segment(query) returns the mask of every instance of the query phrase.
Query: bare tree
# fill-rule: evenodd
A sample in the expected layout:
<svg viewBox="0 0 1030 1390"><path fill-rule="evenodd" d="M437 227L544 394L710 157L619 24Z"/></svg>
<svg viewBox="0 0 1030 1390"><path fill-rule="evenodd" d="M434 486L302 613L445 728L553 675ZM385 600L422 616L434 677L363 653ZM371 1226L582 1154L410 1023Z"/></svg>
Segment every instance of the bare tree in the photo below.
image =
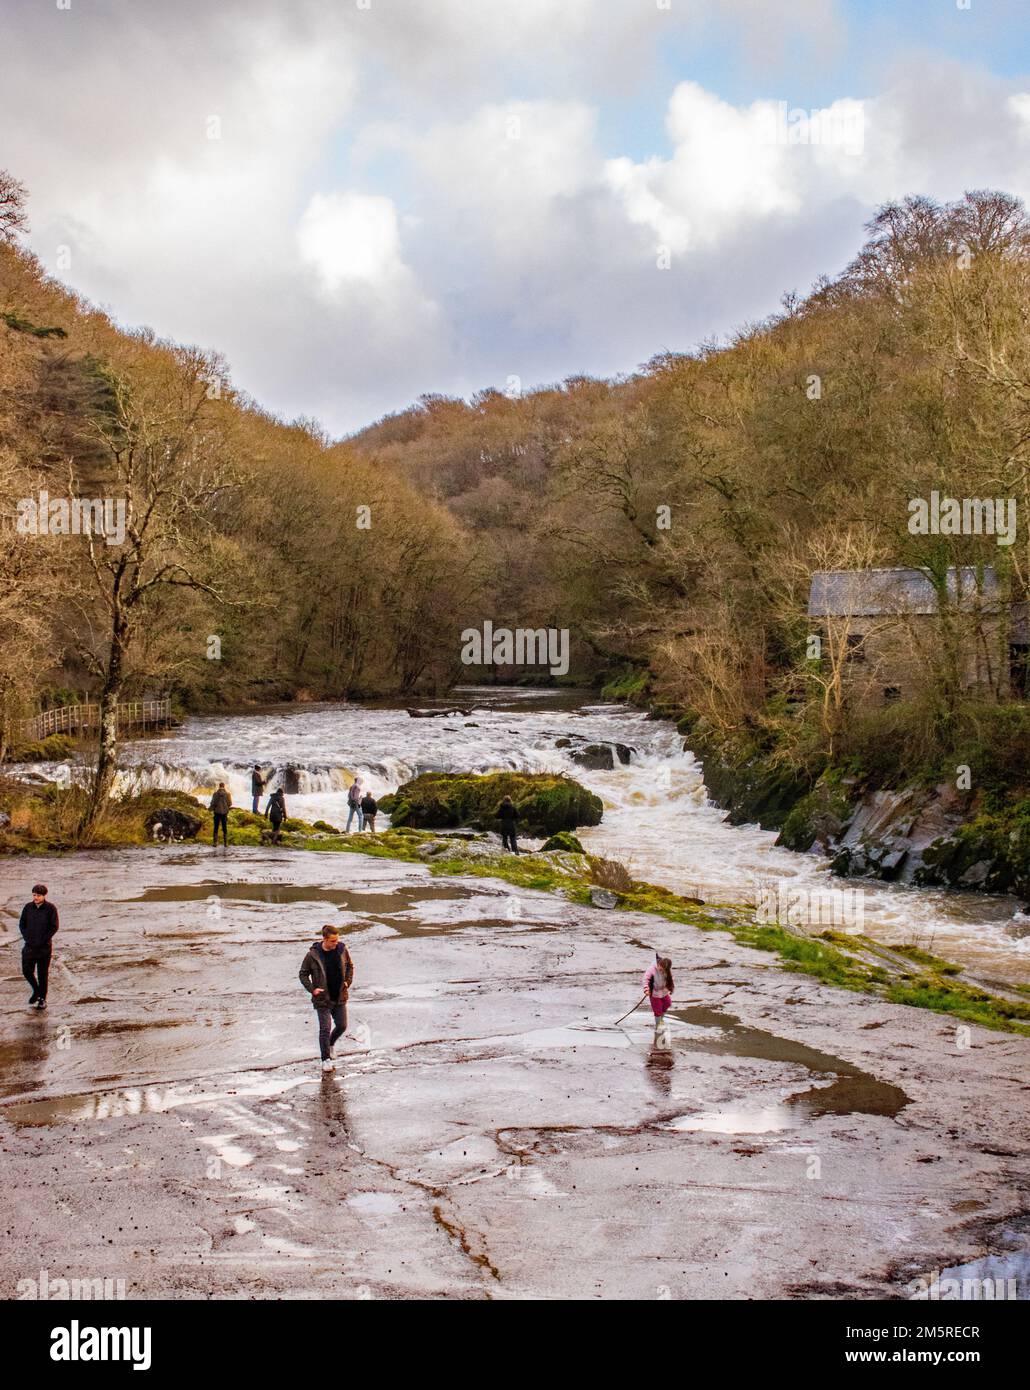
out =
<svg viewBox="0 0 1030 1390"><path fill-rule="evenodd" d="M182 587L222 601L222 592L209 573L216 543L215 508L234 480L219 434L205 425L204 412L209 366L204 356L190 349L169 352L177 390L155 394L130 383L127 377L111 376L107 409L94 423L108 464L106 483L114 507L124 504L124 540L110 545L111 537L90 532L86 538L94 599L81 652L99 683L100 725L97 755L81 829L86 833L98 820L113 784L117 762L117 706L127 681L130 648L160 592Z"/></svg>
<svg viewBox="0 0 1030 1390"><path fill-rule="evenodd" d="M27 193L26 187L5 170L0 169L0 241L13 241L17 233L27 227L27 218L24 211L24 203Z"/></svg>

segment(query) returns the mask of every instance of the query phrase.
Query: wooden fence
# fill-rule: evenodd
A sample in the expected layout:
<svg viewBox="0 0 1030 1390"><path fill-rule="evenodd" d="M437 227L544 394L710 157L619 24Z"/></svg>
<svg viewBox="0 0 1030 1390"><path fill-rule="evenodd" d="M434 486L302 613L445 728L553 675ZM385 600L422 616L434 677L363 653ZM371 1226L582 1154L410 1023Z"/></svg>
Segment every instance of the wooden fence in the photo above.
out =
<svg viewBox="0 0 1030 1390"><path fill-rule="evenodd" d="M86 734L100 726L100 707L97 702L57 707L18 722L19 736L24 743L38 742L55 733L67 733ZM167 725L171 718L171 702L169 697L122 702L117 706L116 717L119 727L155 728Z"/></svg>

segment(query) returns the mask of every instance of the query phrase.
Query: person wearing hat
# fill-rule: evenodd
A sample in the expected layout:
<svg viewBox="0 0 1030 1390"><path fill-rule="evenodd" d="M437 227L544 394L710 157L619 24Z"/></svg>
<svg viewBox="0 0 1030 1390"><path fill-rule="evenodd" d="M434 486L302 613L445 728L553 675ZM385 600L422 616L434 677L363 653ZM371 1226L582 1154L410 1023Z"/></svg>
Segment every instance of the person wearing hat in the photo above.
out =
<svg viewBox="0 0 1030 1390"><path fill-rule="evenodd" d="M55 905L47 900L48 886L37 883L32 890L32 901L26 903L21 912L19 927L23 939L22 964L23 974L33 989L30 1005L42 1011L46 1006L49 968L52 954L52 939L59 928L59 916Z"/></svg>
<svg viewBox="0 0 1030 1390"><path fill-rule="evenodd" d="M267 785L260 765L255 765L251 776L252 809L254 814L260 814L260 799Z"/></svg>

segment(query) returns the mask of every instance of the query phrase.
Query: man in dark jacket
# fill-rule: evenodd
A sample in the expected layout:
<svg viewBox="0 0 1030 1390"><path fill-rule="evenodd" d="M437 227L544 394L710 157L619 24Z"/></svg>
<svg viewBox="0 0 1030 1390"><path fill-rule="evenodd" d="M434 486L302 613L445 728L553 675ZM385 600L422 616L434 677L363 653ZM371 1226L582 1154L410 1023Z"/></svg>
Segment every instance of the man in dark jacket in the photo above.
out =
<svg viewBox="0 0 1030 1390"><path fill-rule="evenodd" d="M23 939L22 964L23 974L34 990L29 1005L41 1010L46 1008L49 969L52 953L52 939L59 928L59 916L55 905L47 901L48 886L38 883L32 890L32 900L23 907L19 921L20 932Z"/></svg>
<svg viewBox="0 0 1030 1390"><path fill-rule="evenodd" d="M231 795L228 791L224 782L220 782L211 799L209 808L213 815L213 848L217 845L218 832L220 825L223 833L223 843L227 848L227 839L228 813L232 804Z"/></svg>
<svg viewBox="0 0 1030 1390"><path fill-rule="evenodd" d="M519 813L510 796L505 796L496 813L500 822L502 839L502 848L508 849L515 854L519 853L516 838L516 824L519 817Z"/></svg>
<svg viewBox="0 0 1030 1390"><path fill-rule="evenodd" d="M330 924L322 927L322 940L312 944L304 958L299 973L299 979L310 995L318 1016L320 1053L323 1071L334 1071L333 1046L348 1026L346 1005L354 972L353 962L347 947L340 942L338 929Z"/></svg>
<svg viewBox="0 0 1030 1390"><path fill-rule="evenodd" d="M255 765L252 774L251 782L252 800L252 809L254 814L259 814L260 802L260 798L266 788L266 783L263 774L259 765Z"/></svg>
<svg viewBox="0 0 1030 1390"><path fill-rule="evenodd" d="M378 810L378 803L370 791L365 793L360 804L360 809L364 824L358 828L364 828L375 833L375 821Z"/></svg>

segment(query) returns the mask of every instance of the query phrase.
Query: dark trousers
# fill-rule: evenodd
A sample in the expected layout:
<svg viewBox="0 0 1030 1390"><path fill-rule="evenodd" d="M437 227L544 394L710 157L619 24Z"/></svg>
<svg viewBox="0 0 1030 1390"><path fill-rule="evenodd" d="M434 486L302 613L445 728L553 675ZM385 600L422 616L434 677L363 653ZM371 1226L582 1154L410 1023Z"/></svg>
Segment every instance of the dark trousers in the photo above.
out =
<svg viewBox="0 0 1030 1390"><path fill-rule="evenodd" d="M281 828L283 823L282 819L271 818L270 823L271 824L273 840L278 843L281 832Z"/></svg>
<svg viewBox="0 0 1030 1390"><path fill-rule="evenodd" d="M342 1001L317 1010L318 1017L320 1054L323 1061L329 1059L331 1048L345 1031L347 1024L346 1003Z"/></svg>
<svg viewBox="0 0 1030 1390"><path fill-rule="evenodd" d="M41 999L45 1000L47 996L48 977L52 953L49 949L42 953L38 950L23 949L22 958L22 969L24 977L32 987L34 999Z"/></svg>
<svg viewBox="0 0 1030 1390"><path fill-rule="evenodd" d="M513 853L518 854L519 852L516 840L516 832L514 824L506 825L502 823L501 831L502 843L502 849L509 849Z"/></svg>
<svg viewBox="0 0 1030 1390"><path fill-rule="evenodd" d="M217 844L219 829L220 824L222 831L224 844L227 846L227 833L228 821L227 814L213 813L213 844Z"/></svg>

